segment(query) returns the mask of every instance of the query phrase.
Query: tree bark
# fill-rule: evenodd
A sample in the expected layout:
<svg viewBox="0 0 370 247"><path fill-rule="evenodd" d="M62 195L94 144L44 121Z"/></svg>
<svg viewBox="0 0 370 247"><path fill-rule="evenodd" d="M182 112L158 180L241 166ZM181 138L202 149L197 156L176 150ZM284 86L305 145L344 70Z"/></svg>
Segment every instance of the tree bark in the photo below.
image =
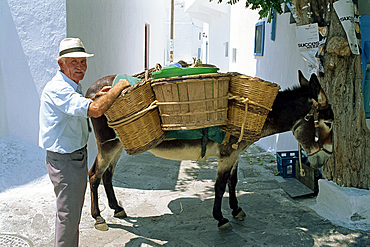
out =
<svg viewBox="0 0 370 247"><path fill-rule="evenodd" d="M303 25L316 22L320 24L326 21L330 21L328 36L324 58L324 76L319 78L321 84L326 94L334 112L333 135L333 154L323 168L323 174L324 178L334 181L340 186L353 187L365 189L370 189L370 133L366 125L364 107L364 102L362 90L362 72L360 55L355 55L350 52L345 32L332 5L335 0L292 0L295 9L297 26Z"/></svg>

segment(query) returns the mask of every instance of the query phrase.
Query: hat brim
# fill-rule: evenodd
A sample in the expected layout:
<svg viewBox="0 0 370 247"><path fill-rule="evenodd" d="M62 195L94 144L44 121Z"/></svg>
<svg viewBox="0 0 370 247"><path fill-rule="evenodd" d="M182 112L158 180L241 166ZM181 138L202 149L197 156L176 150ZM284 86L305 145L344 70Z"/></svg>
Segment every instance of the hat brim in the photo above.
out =
<svg viewBox="0 0 370 247"><path fill-rule="evenodd" d="M67 53L61 56L55 57L56 60L58 60L64 57L69 57L73 58L74 56L74 58L79 57L90 57L94 56L94 54L90 54L85 52L69 52L71 53Z"/></svg>

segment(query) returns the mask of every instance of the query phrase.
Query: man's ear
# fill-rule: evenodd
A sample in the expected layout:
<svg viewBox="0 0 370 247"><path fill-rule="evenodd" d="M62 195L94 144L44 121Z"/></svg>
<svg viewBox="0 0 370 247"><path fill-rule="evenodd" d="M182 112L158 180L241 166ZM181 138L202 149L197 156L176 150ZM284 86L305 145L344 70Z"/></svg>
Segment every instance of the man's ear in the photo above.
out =
<svg viewBox="0 0 370 247"><path fill-rule="evenodd" d="M63 72L63 69L64 65L63 67L64 63L62 59L60 59L58 60L58 64L59 66L61 71Z"/></svg>

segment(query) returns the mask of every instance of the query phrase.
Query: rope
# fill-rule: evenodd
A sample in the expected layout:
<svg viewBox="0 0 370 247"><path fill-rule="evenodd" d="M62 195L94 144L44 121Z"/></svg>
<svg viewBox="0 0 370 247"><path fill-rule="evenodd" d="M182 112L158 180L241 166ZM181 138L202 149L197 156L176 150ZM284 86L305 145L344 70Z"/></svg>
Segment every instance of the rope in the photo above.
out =
<svg viewBox="0 0 370 247"><path fill-rule="evenodd" d="M258 106L268 110L271 111L272 109L256 102L251 100L248 98L241 97L239 96L233 95L229 93L229 100L234 99L240 101L245 104L245 109L243 118L243 122L241 128L241 132L238 140L237 143L233 144L232 147L233 149L237 149L239 145L239 144L242 140L244 133L248 109L249 104L257 105Z"/></svg>
<svg viewBox="0 0 370 247"><path fill-rule="evenodd" d="M234 99L243 102L241 103L249 102L247 103L252 104L263 108L270 111L273 109L268 107L251 100L248 98L246 98L234 95L229 93L228 98L230 100Z"/></svg>
<svg viewBox="0 0 370 247"><path fill-rule="evenodd" d="M300 169L299 167L300 171L300 176L303 177L305 176L305 172L302 166L301 150L302 148L300 144L299 143L299 148L298 153L299 157L299 161Z"/></svg>
<svg viewBox="0 0 370 247"><path fill-rule="evenodd" d="M112 128L115 127L119 127L126 124L130 123L134 121L143 115L147 112L157 107L156 103L158 102L155 100L146 108L145 109L138 112L134 114L129 117L119 120L114 121L110 121L108 122L108 126Z"/></svg>
<svg viewBox="0 0 370 247"><path fill-rule="evenodd" d="M208 99L196 100L192 101L176 102L157 102L157 105L176 105L183 104L196 103L200 103L212 101L225 99L229 97L228 96L225 96L221 97Z"/></svg>
<svg viewBox="0 0 370 247"><path fill-rule="evenodd" d="M246 120L248 109L248 105L249 101L248 97L241 102L245 104L245 109L244 113L242 126L241 128L241 132L238 140L237 143L233 144L232 147L233 149L237 149L243 137L244 133L244 131Z"/></svg>

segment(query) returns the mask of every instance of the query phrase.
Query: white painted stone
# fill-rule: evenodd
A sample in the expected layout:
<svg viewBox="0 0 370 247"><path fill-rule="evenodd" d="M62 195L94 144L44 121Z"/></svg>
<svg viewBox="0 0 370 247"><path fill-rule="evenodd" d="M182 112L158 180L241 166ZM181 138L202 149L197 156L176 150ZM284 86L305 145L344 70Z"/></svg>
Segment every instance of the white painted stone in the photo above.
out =
<svg viewBox="0 0 370 247"><path fill-rule="evenodd" d="M370 230L370 191L351 187L341 187L331 181L321 179L319 182L319 193L316 200L316 204L311 208L314 210L321 216L331 221L332 223L346 227L350 229Z"/></svg>

